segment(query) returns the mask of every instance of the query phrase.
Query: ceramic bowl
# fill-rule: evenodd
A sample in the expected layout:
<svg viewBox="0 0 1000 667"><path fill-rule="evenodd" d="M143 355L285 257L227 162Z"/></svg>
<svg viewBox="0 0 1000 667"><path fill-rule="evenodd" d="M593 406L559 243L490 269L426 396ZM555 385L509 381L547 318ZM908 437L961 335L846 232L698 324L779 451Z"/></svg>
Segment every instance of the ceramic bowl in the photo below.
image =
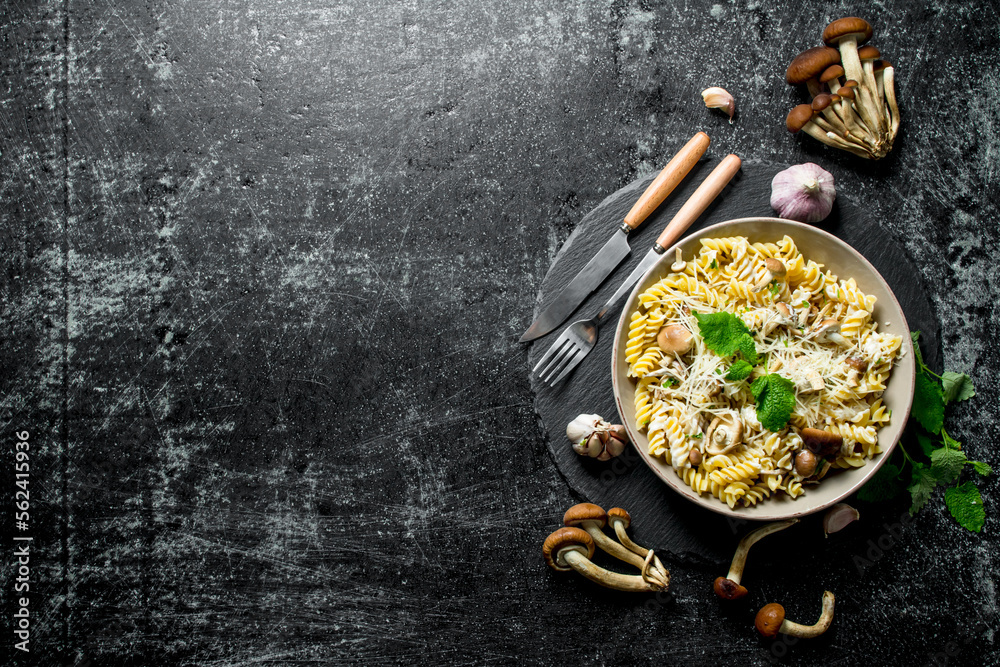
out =
<svg viewBox="0 0 1000 667"><path fill-rule="evenodd" d="M883 397L884 404L891 410L891 423L879 430L879 443L883 452L858 469L832 471L816 486L806 486L806 492L795 500L780 492L752 507L731 507L707 493L701 496L686 485L672 468L661 460L648 455L648 438L635 427L634 380L626 377L628 366L624 359L630 319L638 304L638 295L670 272L669 266L674 260L674 247L670 248L656 265L640 280L631 294L619 318L612 355L612 374L614 394L619 413L634 445L646 464L670 489L694 503L712 511L751 520L777 520L807 515L824 509L842 500L861 488L889 458L900 438L908 418L914 393L915 363L908 325L899 303L878 271L852 247L828 233L806 224L775 218L745 218L720 223L704 229L678 243L687 259L700 252L700 239L745 236L752 242L776 242L786 235L790 236L806 259L812 259L841 279L854 278L862 291L878 298L873 316L879 323L879 332L903 335L903 346Z"/></svg>

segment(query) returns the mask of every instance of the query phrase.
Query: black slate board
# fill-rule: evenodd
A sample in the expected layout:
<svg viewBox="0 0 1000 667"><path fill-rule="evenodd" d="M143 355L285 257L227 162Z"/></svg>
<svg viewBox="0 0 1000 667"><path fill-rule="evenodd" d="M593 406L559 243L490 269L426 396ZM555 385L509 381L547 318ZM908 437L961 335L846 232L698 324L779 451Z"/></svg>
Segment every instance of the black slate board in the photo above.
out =
<svg viewBox="0 0 1000 667"><path fill-rule="evenodd" d="M681 498L654 476L631 446L620 458L604 463L577 456L564 436L565 425L579 413L597 413L619 422L610 380L610 360L616 318L611 318L600 333L597 346L568 379L555 388L543 387L532 377L536 411L544 426L551 454L570 487L585 499L605 507L622 506L633 515L633 533L638 542L678 558L723 563L731 558L733 536L744 522L707 511ZM921 283L915 264L897 241L868 216L863 206L839 196L830 217L818 226L842 239L858 250L881 272L902 306L911 330L922 330L925 358L934 367L939 346L939 321ZM557 255L541 285L536 315L601 247L655 175L650 175L615 192L584 217ZM632 253L561 327L532 343L529 358L532 367L568 323L594 314L649 249L664 226L719 160L705 157L666 202L630 238ZM776 216L769 203L771 178L788 165L746 163L727 189L690 229L689 233L724 220L755 216Z"/></svg>

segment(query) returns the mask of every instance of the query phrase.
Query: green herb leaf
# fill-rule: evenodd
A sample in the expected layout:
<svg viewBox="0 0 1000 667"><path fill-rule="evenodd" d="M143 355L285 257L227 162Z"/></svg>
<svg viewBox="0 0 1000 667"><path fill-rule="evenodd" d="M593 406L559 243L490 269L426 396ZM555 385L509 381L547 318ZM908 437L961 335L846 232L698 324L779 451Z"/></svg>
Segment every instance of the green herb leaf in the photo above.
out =
<svg viewBox="0 0 1000 667"><path fill-rule="evenodd" d="M710 269L718 269L718 264L717 262L714 258L709 266Z"/></svg>
<svg viewBox="0 0 1000 667"><path fill-rule="evenodd" d="M752 365L759 363L759 358L753 338L749 335L743 335L738 340L739 352L748 363Z"/></svg>
<svg viewBox="0 0 1000 667"><path fill-rule="evenodd" d="M666 387L677 386L680 384L680 380L678 378L671 376L665 376L661 384L662 387Z"/></svg>
<svg viewBox="0 0 1000 667"><path fill-rule="evenodd" d="M753 366L745 360L739 360L731 365L725 377L727 380L738 381L747 379L751 374L753 370Z"/></svg>
<svg viewBox="0 0 1000 667"><path fill-rule="evenodd" d="M928 457L930 457L933 451L938 448L939 444L924 433L917 431L916 437L919 445L924 454Z"/></svg>
<svg viewBox="0 0 1000 667"><path fill-rule="evenodd" d="M960 450L961 448L961 442L954 439L942 428L940 434L944 443L946 447L953 449Z"/></svg>
<svg viewBox="0 0 1000 667"><path fill-rule="evenodd" d="M953 402L958 402L969 399L976 395L975 391L971 378L966 374L949 371L945 371L942 375L943 400L946 405Z"/></svg>
<svg viewBox="0 0 1000 667"><path fill-rule="evenodd" d="M981 532L985 519L985 513L982 499L979 489L970 481L963 484L949 488L945 491L945 503L953 517L965 528L974 532Z"/></svg>
<svg viewBox="0 0 1000 667"><path fill-rule="evenodd" d="M924 366L921 351L919 345L919 339L921 332L919 331L911 331L911 338L914 350L915 356L919 366Z"/></svg>
<svg viewBox="0 0 1000 667"><path fill-rule="evenodd" d="M881 467L868 483L864 486L858 494L859 499L869 502L878 502L890 499L898 495L902 489L902 484L899 478L900 470L895 464L887 463Z"/></svg>
<svg viewBox="0 0 1000 667"><path fill-rule="evenodd" d="M765 428L773 432L781 431L786 425L796 405L795 392L795 385L789 380L777 374L767 374L756 379L751 386L751 391L757 403L757 418Z"/></svg>
<svg viewBox="0 0 1000 667"><path fill-rule="evenodd" d="M949 484L957 479L967 461L966 455L959 450L943 447L933 451L930 456L931 462L930 470L934 477L943 485Z"/></svg>
<svg viewBox="0 0 1000 667"><path fill-rule="evenodd" d="M988 476L992 474L992 468L987 464L983 462L977 461L971 461L969 462L977 473L983 476Z"/></svg>
<svg viewBox="0 0 1000 667"><path fill-rule="evenodd" d="M915 514L926 505L936 487L937 483L933 468L920 463L914 463L912 479L910 484L907 488L911 495L911 499L912 503L909 512L911 516Z"/></svg>
<svg viewBox="0 0 1000 667"><path fill-rule="evenodd" d="M919 370L916 374L915 391L911 412L912 416L929 432L935 434L939 432L943 426L944 404L941 387L924 372Z"/></svg>
<svg viewBox="0 0 1000 667"><path fill-rule="evenodd" d="M695 311L694 315L698 323L699 332L708 348L720 356L731 356L741 349L741 344L745 345L741 338L750 336L750 331L742 320L727 312L720 312L703 315Z"/></svg>

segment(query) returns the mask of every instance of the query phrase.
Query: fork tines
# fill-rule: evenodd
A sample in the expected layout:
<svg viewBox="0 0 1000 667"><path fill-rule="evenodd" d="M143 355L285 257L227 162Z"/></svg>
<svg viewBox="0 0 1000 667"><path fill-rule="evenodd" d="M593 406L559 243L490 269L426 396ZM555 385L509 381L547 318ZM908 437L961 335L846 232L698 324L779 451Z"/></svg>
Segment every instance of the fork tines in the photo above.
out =
<svg viewBox="0 0 1000 667"><path fill-rule="evenodd" d="M576 365L578 360L584 353L569 337L564 334L559 339L555 341L535 366L532 371L540 380L544 384L553 386L569 373Z"/></svg>

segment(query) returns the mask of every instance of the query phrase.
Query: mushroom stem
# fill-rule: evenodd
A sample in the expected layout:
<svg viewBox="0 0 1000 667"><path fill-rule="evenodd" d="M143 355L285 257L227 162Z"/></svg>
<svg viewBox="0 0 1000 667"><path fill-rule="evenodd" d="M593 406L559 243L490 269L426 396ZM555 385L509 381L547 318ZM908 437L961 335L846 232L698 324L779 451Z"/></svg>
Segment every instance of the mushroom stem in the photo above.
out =
<svg viewBox="0 0 1000 667"><path fill-rule="evenodd" d="M608 518L603 509L596 505L589 503L581 503L570 508L564 515L564 525L568 527L579 527L589 534L596 546L610 555L635 567L642 572L645 568L645 563L643 558L605 535L602 529L606 524ZM649 576L652 584L666 588L669 582L669 576L654 570Z"/></svg>
<svg viewBox="0 0 1000 667"><path fill-rule="evenodd" d="M883 81L885 97L888 104L888 108L891 116L891 122L889 130L889 137L890 145L896 136L899 125L899 113L894 88L894 67L888 66L883 71Z"/></svg>
<svg viewBox="0 0 1000 667"><path fill-rule="evenodd" d="M770 523L747 534L740 542L734 555L727 578L740 583L742 575L750 548L760 540L769 535L788 528L799 522L797 518Z"/></svg>
<svg viewBox="0 0 1000 667"><path fill-rule="evenodd" d="M829 591L824 591L822 599L822 609L821 614L817 622L812 625L805 625L786 620L781 623L779 633L802 638L814 638L826 632L829 628L832 622L834 611L835 601L835 597L833 593Z"/></svg>
<svg viewBox="0 0 1000 667"><path fill-rule="evenodd" d="M874 104L875 118L878 124L877 131L881 134L885 134L888 129L885 119L885 105L882 96L878 94L878 88L874 74L874 59L864 60L862 64L864 75L863 86Z"/></svg>
<svg viewBox="0 0 1000 667"><path fill-rule="evenodd" d="M823 130L814 122L811 121L803 126L802 130L814 138L831 147L846 150L861 157L870 158L870 154L852 144L833 135L832 136Z"/></svg>
<svg viewBox="0 0 1000 667"><path fill-rule="evenodd" d="M560 554L567 564L583 576L605 587L628 592L656 592L666 589L635 575L624 575L599 567L577 551L567 551Z"/></svg>
<svg viewBox="0 0 1000 667"><path fill-rule="evenodd" d="M746 588L741 585L742 576L749 550L756 542L770 534L783 530L797 523L799 519L791 519L783 521L770 523L747 534L740 542L735 553L728 573L726 577L719 577L714 581L713 589L718 597L733 600L744 597L748 592Z"/></svg>
<svg viewBox="0 0 1000 667"><path fill-rule="evenodd" d="M644 559L644 565L642 569L643 577L654 576L647 573L651 566L658 582L662 582L664 591L669 586L670 575L658 557L656 557L652 550L642 547L631 540L627 533L624 521L609 514L609 519L621 544L634 553Z"/></svg>

